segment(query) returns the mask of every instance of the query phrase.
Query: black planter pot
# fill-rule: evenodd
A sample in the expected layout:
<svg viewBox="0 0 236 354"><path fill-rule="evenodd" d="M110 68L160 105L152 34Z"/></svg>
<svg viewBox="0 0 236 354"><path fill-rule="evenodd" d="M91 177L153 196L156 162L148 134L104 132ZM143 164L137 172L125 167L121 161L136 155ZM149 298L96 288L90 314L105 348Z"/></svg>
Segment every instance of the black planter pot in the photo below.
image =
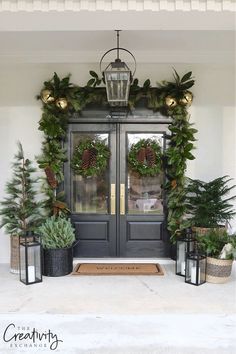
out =
<svg viewBox="0 0 236 354"><path fill-rule="evenodd" d="M44 249L43 252L43 275L53 277L63 276L71 273L73 269L73 249L71 246L70 248L58 249Z"/></svg>

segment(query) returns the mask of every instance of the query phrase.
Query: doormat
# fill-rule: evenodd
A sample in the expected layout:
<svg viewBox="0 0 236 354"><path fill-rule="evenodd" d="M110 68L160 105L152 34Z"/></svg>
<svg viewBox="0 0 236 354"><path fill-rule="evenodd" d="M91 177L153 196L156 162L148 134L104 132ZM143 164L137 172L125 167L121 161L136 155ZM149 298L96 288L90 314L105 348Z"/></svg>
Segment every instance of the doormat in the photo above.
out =
<svg viewBox="0 0 236 354"><path fill-rule="evenodd" d="M82 264L77 264L71 274L74 275L164 275L164 272L160 264L151 264L129 263L84 263Z"/></svg>

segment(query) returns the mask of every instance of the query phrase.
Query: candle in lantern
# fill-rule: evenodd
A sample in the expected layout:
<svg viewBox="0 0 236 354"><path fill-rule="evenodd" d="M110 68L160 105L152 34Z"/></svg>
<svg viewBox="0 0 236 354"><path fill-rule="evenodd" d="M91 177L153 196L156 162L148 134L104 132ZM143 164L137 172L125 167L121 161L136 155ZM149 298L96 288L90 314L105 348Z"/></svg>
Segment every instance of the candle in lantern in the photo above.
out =
<svg viewBox="0 0 236 354"><path fill-rule="evenodd" d="M35 266L28 266L28 281L29 283L34 282L35 282Z"/></svg>
<svg viewBox="0 0 236 354"><path fill-rule="evenodd" d="M195 266L191 268L191 283L197 284L196 283L197 279L196 278L197 273L197 269ZM198 282L200 282L200 269L199 267Z"/></svg>
<svg viewBox="0 0 236 354"><path fill-rule="evenodd" d="M184 261L182 262L181 263L181 275L185 275L185 261Z"/></svg>

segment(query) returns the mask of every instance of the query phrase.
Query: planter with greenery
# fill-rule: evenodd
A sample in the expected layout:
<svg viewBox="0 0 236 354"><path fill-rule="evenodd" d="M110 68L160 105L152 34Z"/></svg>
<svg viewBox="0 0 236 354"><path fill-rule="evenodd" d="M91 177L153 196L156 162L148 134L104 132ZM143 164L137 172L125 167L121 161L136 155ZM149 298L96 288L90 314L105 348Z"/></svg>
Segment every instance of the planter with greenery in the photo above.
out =
<svg viewBox="0 0 236 354"><path fill-rule="evenodd" d="M235 185L228 186L232 179L228 176L224 176L215 179L209 182L205 182L200 180L189 179L187 180L186 195L186 199L187 221L190 226L194 227L196 232L202 234L208 231L209 228L218 228L221 226L225 227L236 214L232 201L236 199L236 195L229 195L231 191L235 188Z"/></svg>
<svg viewBox="0 0 236 354"><path fill-rule="evenodd" d="M228 233L219 229L213 229L206 232L204 236L198 236L198 241L201 251L207 255L207 268L206 281L212 283L222 283L226 282L230 278L232 267L233 261L236 255L236 235L228 235Z"/></svg>
<svg viewBox="0 0 236 354"><path fill-rule="evenodd" d="M12 178L6 185L6 193L7 195L4 200L0 202L1 210L0 208L1 222L0 227L5 227L6 232L10 235L11 245L11 250L10 267L12 273L19 273L19 236L24 234L29 231L34 231L35 229L40 223L42 219L40 212L41 203L36 201L36 184L38 183L38 179L31 176L35 173L36 169L32 167L32 162L28 159L25 158L23 149L21 143L18 141L18 151L15 157L15 159L12 165L13 173Z"/></svg>
<svg viewBox="0 0 236 354"><path fill-rule="evenodd" d="M44 255L43 268L43 274L47 276L51 276L53 277L66 275L72 272L73 268L73 245L75 241L75 235L74 230L71 224L70 220L60 216L59 217L53 216L45 220L45 222L38 228L38 232L42 237L42 242Z"/></svg>

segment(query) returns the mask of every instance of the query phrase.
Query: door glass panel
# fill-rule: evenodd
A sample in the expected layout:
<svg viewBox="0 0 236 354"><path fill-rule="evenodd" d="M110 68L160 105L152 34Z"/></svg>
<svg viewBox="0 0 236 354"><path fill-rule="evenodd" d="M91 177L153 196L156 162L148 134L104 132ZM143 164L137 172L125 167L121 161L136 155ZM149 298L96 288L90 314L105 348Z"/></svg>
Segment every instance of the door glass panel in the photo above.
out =
<svg viewBox="0 0 236 354"><path fill-rule="evenodd" d="M109 162L107 168L100 176L91 176L85 177L72 173L72 212L79 213L89 213L104 214L108 214L109 206ZM79 133L77 132L72 134L72 157L75 148L81 141L88 140L94 140L102 142L108 146L109 144L109 133Z"/></svg>
<svg viewBox="0 0 236 354"><path fill-rule="evenodd" d="M140 176L136 171L132 171L127 165L128 181L127 186L128 190L127 197L128 214L163 214L163 180L164 176L162 172L156 176L152 177L146 176ZM128 154L132 145L138 143L142 139L149 139L156 140L163 149L163 134L141 133L129 133L127 139L127 152Z"/></svg>

